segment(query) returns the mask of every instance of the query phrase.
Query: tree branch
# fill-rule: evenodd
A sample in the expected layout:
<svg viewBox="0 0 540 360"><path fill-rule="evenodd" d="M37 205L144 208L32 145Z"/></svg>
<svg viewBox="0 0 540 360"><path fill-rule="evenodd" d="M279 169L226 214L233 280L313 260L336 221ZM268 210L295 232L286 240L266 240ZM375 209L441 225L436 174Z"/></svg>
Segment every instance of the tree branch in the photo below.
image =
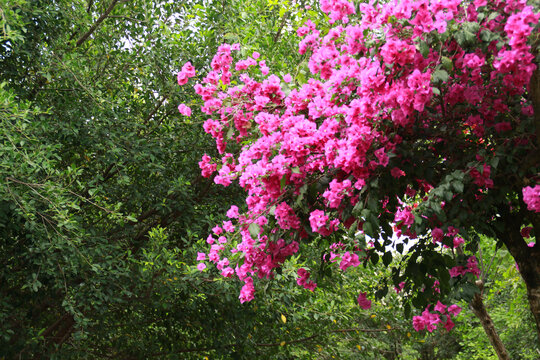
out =
<svg viewBox="0 0 540 360"><path fill-rule="evenodd" d="M230 348L241 345L241 343L233 343L235 344L230 344L219 347L204 347L187 349L183 349L172 352L165 352L155 353L150 356L154 357L175 354L193 352L204 352L214 350L221 348L225 349ZM294 340L272 343L255 343L254 346L261 347L271 347L284 346L290 344L305 342L316 338L322 335L320 334L316 334L314 335ZM352 328L350 329L342 329L332 330L328 333L334 333L361 332L389 332L395 329L368 329Z"/></svg>
<svg viewBox="0 0 540 360"><path fill-rule="evenodd" d="M143 123L144 123L145 126L151 118L152 118L162 105L167 99L168 98L167 96L163 96L163 98L158 102L154 108L145 119Z"/></svg>
<svg viewBox="0 0 540 360"><path fill-rule="evenodd" d="M106 10L97 20L90 28L87 32L80 37L77 42L76 45L78 47L84 43L87 39L108 16L118 2L120 0L113 0L109 6Z"/></svg>
<svg viewBox="0 0 540 360"><path fill-rule="evenodd" d="M276 44L280 37L283 29L285 25L287 19L289 15L289 12L285 13L280 24L280 26L278 30L273 39L273 43Z"/></svg>

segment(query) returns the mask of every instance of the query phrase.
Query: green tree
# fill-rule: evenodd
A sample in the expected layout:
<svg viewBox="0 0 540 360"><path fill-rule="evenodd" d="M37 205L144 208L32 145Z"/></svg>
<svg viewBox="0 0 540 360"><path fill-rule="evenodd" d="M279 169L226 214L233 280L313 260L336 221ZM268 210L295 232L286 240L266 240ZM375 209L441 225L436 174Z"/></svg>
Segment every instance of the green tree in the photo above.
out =
<svg viewBox="0 0 540 360"><path fill-rule="evenodd" d="M221 313L223 326L232 328L225 314L241 312L232 301L204 302L193 292L194 272L185 264L196 256L191 246L200 234L207 233L216 211L223 211L225 200L233 201L236 192L217 189L200 176L197 162L209 144L196 122L180 122L176 108L178 102L191 102L192 92L180 92L175 83L175 72L187 59L201 67L221 40L221 26L227 14L221 2L193 2L186 4L144 1L47 1L2 2L2 41L0 49L1 88L0 157L0 255L4 266L0 275L2 302L0 313L1 352L6 358L50 356L61 358L99 357L109 355L126 358L172 350L176 346L205 344L207 334L187 331L186 324ZM218 284L205 291L219 293L222 286ZM204 327L215 324L203 320Z"/></svg>

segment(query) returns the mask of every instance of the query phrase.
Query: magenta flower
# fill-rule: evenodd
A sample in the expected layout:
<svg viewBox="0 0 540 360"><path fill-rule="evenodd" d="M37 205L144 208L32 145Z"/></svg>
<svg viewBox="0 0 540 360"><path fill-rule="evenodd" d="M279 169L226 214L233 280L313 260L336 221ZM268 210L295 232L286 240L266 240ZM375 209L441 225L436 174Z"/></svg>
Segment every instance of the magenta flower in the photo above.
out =
<svg viewBox="0 0 540 360"><path fill-rule="evenodd" d="M534 188L529 186L522 189L523 196L523 200L527 205L527 209L534 212L539 213L540 211L540 185L536 185Z"/></svg>
<svg viewBox="0 0 540 360"><path fill-rule="evenodd" d="M179 113L185 116L191 116L191 108L184 104L180 104L178 107Z"/></svg>
<svg viewBox="0 0 540 360"><path fill-rule="evenodd" d="M371 308L371 300L368 300L366 296L367 296L367 293L365 291L364 293L360 293L358 296L357 301L359 305L362 309L367 310Z"/></svg>
<svg viewBox="0 0 540 360"><path fill-rule="evenodd" d="M456 316L460 313L462 309L457 305L453 304L455 305L450 305L448 308L448 313L449 313L454 316Z"/></svg>

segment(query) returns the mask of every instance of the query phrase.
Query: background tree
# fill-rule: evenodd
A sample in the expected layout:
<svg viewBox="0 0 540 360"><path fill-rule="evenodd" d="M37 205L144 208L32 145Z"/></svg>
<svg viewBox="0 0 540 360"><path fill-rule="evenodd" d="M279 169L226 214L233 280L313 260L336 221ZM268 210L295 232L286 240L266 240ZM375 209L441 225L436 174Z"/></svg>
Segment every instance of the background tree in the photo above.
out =
<svg viewBox="0 0 540 360"><path fill-rule="evenodd" d="M188 5L163 2L113 1L22 1L2 3L1 90L1 167L0 254L4 266L1 275L1 353L7 358L53 357L72 358L109 356L127 358L149 355L179 347L204 345L207 332L186 330L187 325L208 316L198 328L218 332L217 323L230 325L235 312L226 301L204 302L193 290L197 283L183 261L197 256L191 246L199 233L207 232L214 213L235 197L236 191L220 191L200 176L196 165L198 156L208 142L194 123L179 121L176 103L192 99L192 91L179 92L175 84L175 72L187 59L201 67L221 40L223 22L229 8L221 2L192 2ZM208 290L209 296L220 289L219 283Z"/></svg>

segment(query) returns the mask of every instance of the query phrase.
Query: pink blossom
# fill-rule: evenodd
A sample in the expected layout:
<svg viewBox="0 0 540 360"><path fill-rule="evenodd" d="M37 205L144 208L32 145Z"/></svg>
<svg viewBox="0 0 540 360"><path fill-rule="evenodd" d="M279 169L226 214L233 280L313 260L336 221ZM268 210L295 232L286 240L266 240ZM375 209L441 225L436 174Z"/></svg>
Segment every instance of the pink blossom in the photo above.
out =
<svg viewBox="0 0 540 360"><path fill-rule="evenodd" d="M395 167L391 169L391 174L394 178L398 178L404 176L405 176L405 172L402 170L396 167Z"/></svg>
<svg viewBox="0 0 540 360"><path fill-rule="evenodd" d="M206 264L204 263L200 263L197 265L197 269L202 272L206 267Z"/></svg>
<svg viewBox="0 0 540 360"><path fill-rule="evenodd" d="M319 233L324 236L328 236L337 229L338 222L336 218L336 220L329 221L329 217L321 210L315 210L311 212L309 219L312 231Z"/></svg>
<svg viewBox="0 0 540 360"><path fill-rule="evenodd" d="M237 206L233 205L232 205L230 209L227 212L227 217L232 218L238 218L239 216L239 210Z"/></svg>
<svg viewBox="0 0 540 360"><path fill-rule="evenodd" d="M178 107L179 113L185 116L191 116L191 108L190 108L184 104L180 104Z"/></svg>
<svg viewBox="0 0 540 360"><path fill-rule="evenodd" d="M446 306L439 301L438 301L434 308L434 310L440 312L442 314L444 314L446 311Z"/></svg>
<svg viewBox="0 0 540 360"><path fill-rule="evenodd" d="M440 316L437 314L432 313L427 309L421 314L424 319L425 324L428 331L431 332L437 328L437 324L440 323Z"/></svg>
<svg viewBox="0 0 540 360"><path fill-rule="evenodd" d="M231 277L234 273L234 271L231 267L227 267L223 269L221 273L222 276L227 278Z"/></svg>
<svg viewBox="0 0 540 360"><path fill-rule="evenodd" d="M394 290L397 292L395 293L400 293L403 289L406 283L405 282L401 282L397 285L399 286L394 287Z"/></svg>
<svg viewBox="0 0 540 360"><path fill-rule="evenodd" d="M179 85L183 85L187 83L189 78L194 77L195 75L195 68L190 64L192 63L188 62L183 65L183 66L181 70L178 74L177 76L177 80Z"/></svg>
<svg viewBox="0 0 540 360"><path fill-rule="evenodd" d="M456 248L463 244L465 242L463 238L459 236L455 236L453 240L453 247Z"/></svg>
<svg viewBox="0 0 540 360"><path fill-rule="evenodd" d="M534 212L539 213L540 211L540 185L537 185L533 187L529 186L523 188L522 190L523 196L523 200L527 205L527 209Z"/></svg>
<svg viewBox="0 0 540 360"><path fill-rule="evenodd" d="M452 316L456 316L460 313L462 309L457 305L453 304L448 307L448 313L452 315Z"/></svg>
<svg viewBox="0 0 540 360"><path fill-rule="evenodd" d="M348 23L348 15L355 13L355 9L353 4L345 0L321 0L320 2L321 10L329 14L331 24L335 22L340 20L344 23Z"/></svg>
<svg viewBox="0 0 540 360"><path fill-rule="evenodd" d="M413 319L413 328L418 332L426 328L426 323L423 317L421 316L414 316Z"/></svg>
<svg viewBox="0 0 540 360"><path fill-rule="evenodd" d="M218 262L216 267L217 267L218 270L222 270L229 265L229 260L227 258L223 258Z"/></svg>
<svg viewBox="0 0 540 360"><path fill-rule="evenodd" d="M477 277L478 279L479 275L480 277L481 271L478 267L478 263L476 257L474 256L472 256L468 258L467 263L467 269L466 271L471 273Z"/></svg>
<svg viewBox="0 0 540 360"><path fill-rule="evenodd" d="M455 325L453 321L448 317L444 326L447 331L450 331L454 326Z"/></svg>
<svg viewBox="0 0 540 360"><path fill-rule="evenodd" d="M436 242L442 242L444 235L443 231L439 228L435 228L431 231L433 239Z"/></svg>
<svg viewBox="0 0 540 360"><path fill-rule="evenodd" d="M297 272L299 276L297 280L297 284L313 292L316 287L318 285L312 281L307 280L309 279L311 274L306 270L302 268L299 268Z"/></svg>
<svg viewBox="0 0 540 360"><path fill-rule="evenodd" d="M224 221L223 224L223 229L227 232L234 232L235 228L231 221Z"/></svg>
<svg viewBox="0 0 540 360"><path fill-rule="evenodd" d="M225 236L221 236L218 238L218 242L221 244L223 244L227 243L227 238Z"/></svg>
<svg viewBox="0 0 540 360"><path fill-rule="evenodd" d="M250 277L248 277L244 279L245 284L243 286L240 292L239 298L241 303L247 302L251 301L254 297L254 295L255 289L253 283L253 279Z"/></svg>
<svg viewBox="0 0 540 360"><path fill-rule="evenodd" d="M275 212L275 216L281 229L287 230L288 229L298 229L300 226L300 222L298 218L295 214L293 209L285 202L280 202L276 207Z"/></svg>
<svg viewBox="0 0 540 360"><path fill-rule="evenodd" d="M212 227L212 232L217 235L219 235L223 233L223 229L219 226L216 225L213 229Z"/></svg>
<svg viewBox="0 0 540 360"><path fill-rule="evenodd" d="M526 96L526 87L536 66L530 38L540 15L524 1L493 2L476 0L464 7L461 0L365 2L358 4L359 13L353 24L346 25L357 9L351 0L322 0L320 7L337 26L317 28L311 20L297 30L300 41L298 52L305 55L309 72L293 86L290 74L280 77L270 74L269 66L258 53L236 62L232 54L240 45L221 44L211 63L211 70L194 89L204 103L200 110L208 116L202 128L214 140L221 159L204 156L199 163L203 177L215 176L214 182L227 187L235 181L246 193L246 211L241 215L236 207L226 213L232 221L224 222L220 232L206 238L211 247L208 258L222 268L222 276L235 276L245 282L240 298L242 302L251 300L254 292L253 277L271 278L288 257L299 251L300 239L333 234L342 222L348 229L363 213L351 215L351 208L364 205L378 178L385 187L393 179L396 184L389 187L386 199L380 199L381 220L393 213L396 233L413 238L426 235L425 225L430 226L434 242L442 242L446 235L456 247L465 242L451 225L445 235L439 227L446 226L446 220L433 214L442 211L454 222L452 210L472 192L479 202L492 195L495 179L505 175L503 167L492 168L493 152L501 146L531 147L529 138L515 133L524 123L506 116L509 112L522 113L524 119L534 113ZM430 204L433 186L439 187L448 170L460 175L466 174L474 185L439 204ZM338 263L343 270L360 263L359 248L345 253L346 246L332 249L329 261ZM443 165L437 176L430 176L431 185L416 168L418 159L410 149L425 151L426 164L433 160ZM413 321L415 327L433 331L439 324L444 305L436 304L434 315L427 310ZM476 39L483 46L465 46L453 36L460 25L477 23ZM459 146L478 150L484 156L472 164L468 156L455 157L449 144L456 137L460 139ZM523 188L523 199L529 210L540 212L539 185ZM472 257L450 270L451 277L480 273L476 259ZM316 286L305 269L298 272L297 284L311 290ZM422 49L423 42L430 44L441 33L449 31L449 38L435 49ZM195 69L185 64L177 79L182 84L195 75ZM220 258L226 252L234 253L242 264L226 265ZM498 35L488 43L484 36L492 33ZM488 22L487 15L496 12L497 16ZM444 327L450 329L454 323L446 321ZM413 25L409 34L405 21ZM413 141L422 139L420 149ZM440 291L437 281L433 291ZM400 178L407 175L408 184ZM227 231L230 241L221 233Z"/></svg>
<svg viewBox="0 0 540 360"><path fill-rule="evenodd" d="M198 252L197 255L197 261L201 261L206 260L206 254L202 252Z"/></svg>
<svg viewBox="0 0 540 360"><path fill-rule="evenodd" d="M352 267L356 267L360 265L360 263L358 255L354 253L351 253L347 251L341 256L340 269L343 271L352 266Z"/></svg>
<svg viewBox="0 0 540 360"><path fill-rule="evenodd" d="M357 301L360 307L365 310L369 310L371 307L371 300L368 300L367 298L367 294L368 293L364 292L358 295Z"/></svg>
<svg viewBox="0 0 540 360"><path fill-rule="evenodd" d="M404 225L408 226L412 225L414 222L414 216L410 210L411 209L407 207L407 208L399 210L396 212L394 221L397 223L401 221Z"/></svg>
<svg viewBox="0 0 540 360"><path fill-rule="evenodd" d="M458 266L451 268L449 271L451 277L456 277L462 275L464 275L466 272L464 267L462 266Z"/></svg>
<svg viewBox="0 0 540 360"><path fill-rule="evenodd" d="M206 154L204 154L201 161L198 164L202 171L202 176L205 177L210 177L213 172L217 170L217 164L212 164L211 162L211 158Z"/></svg>

